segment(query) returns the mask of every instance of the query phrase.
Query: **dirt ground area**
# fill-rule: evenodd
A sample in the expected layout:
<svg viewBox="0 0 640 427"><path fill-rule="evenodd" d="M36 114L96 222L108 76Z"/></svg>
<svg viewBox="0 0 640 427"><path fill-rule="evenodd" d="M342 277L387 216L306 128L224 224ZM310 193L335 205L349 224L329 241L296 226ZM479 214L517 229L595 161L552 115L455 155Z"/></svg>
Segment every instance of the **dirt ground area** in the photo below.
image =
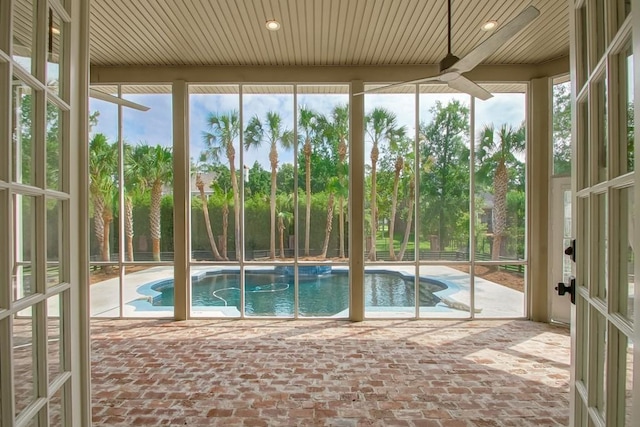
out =
<svg viewBox="0 0 640 427"><path fill-rule="evenodd" d="M524 278L522 274L501 270L496 266L480 266L476 265L474 270L476 275L477 276L489 281L496 283L521 292L524 292ZM468 273L469 271L469 266L452 266L452 268Z"/></svg>

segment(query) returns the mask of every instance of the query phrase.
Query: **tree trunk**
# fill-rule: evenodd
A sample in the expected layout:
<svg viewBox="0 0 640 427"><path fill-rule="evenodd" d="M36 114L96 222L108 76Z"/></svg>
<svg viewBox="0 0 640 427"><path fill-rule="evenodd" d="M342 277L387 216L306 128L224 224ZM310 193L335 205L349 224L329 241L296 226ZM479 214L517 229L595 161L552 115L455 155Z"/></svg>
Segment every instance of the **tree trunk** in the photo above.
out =
<svg viewBox="0 0 640 427"><path fill-rule="evenodd" d="M311 163L310 159L311 153L311 145L310 140L307 136L304 147L305 160L306 172L306 212L305 235L305 256L310 256L310 251L309 249L310 245L310 230L311 208L311 187L310 183L311 173Z"/></svg>
<svg viewBox="0 0 640 427"><path fill-rule="evenodd" d="M150 234L152 239L153 257L154 261L160 261L160 249L161 227L161 208L162 186L161 181L157 180L153 184L151 193L150 214Z"/></svg>
<svg viewBox="0 0 640 427"><path fill-rule="evenodd" d="M371 160L372 164L371 168L371 246L368 258L371 261L376 261L376 248L377 226L377 206L376 169L379 152L378 150L377 141L375 141L371 151Z"/></svg>
<svg viewBox="0 0 640 427"><path fill-rule="evenodd" d="M391 216L389 227L389 252L390 260L395 260L394 243L395 219L397 211L397 203L398 195L399 179L400 173L404 165L404 160L400 155L396 160L395 166L394 183L392 199L392 203Z"/></svg>
<svg viewBox="0 0 640 427"><path fill-rule="evenodd" d="M224 260L228 262L227 249L228 227L228 212L229 214L228 204L225 202L223 206L222 216L223 224L223 233L221 245L221 255Z"/></svg>
<svg viewBox="0 0 640 427"><path fill-rule="evenodd" d="M410 234L411 229L413 212L414 208L415 188L415 177L411 176L410 186L409 199L407 220L407 224L405 230L404 237L398 257L398 260L403 261L404 255L408 242Z"/></svg>
<svg viewBox="0 0 640 427"><path fill-rule="evenodd" d="M127 250L127 261L134 261L133 240L134 235L133 220L133 211L131 198L128 196L125 197L125 230Z"/></svg>
<svg viewBox="0 0 640 427"><path fill-rule="evenodd" d="M235 246L236 260L240 260L241 255L240 250L240 211L238 181L237 183L235 164L235 149L233 146L233 142L227 144L227 155L230 167L230 175L232 184L234 201L234 226Z"/></svg>
<svg viewBox="0 0 640 427"><path fill-rule="evenodd" d="M94 219L94 231L99 248L100 254L99 252L100 259L103 259L104 229L104 221L103 217L104 205L104 201L101 195L96 195L93 197L94 213L93 217Z"/></svg>
<svg viewBox="0 0 640 427"><path fill-rule="evenodd" d="M334 206L334 195L330 194L329 196L327 212L327 218L326 222L325 237L321 257L326 259L328 248L330 238L330 234L332 229L332 225Z"/></svg>
<svg viewBox="0 0 640 427"><path fill-rule="evenodd" d="M277 170L278 156L275 143L272 143L270 152L271 174L271 182L270 205L270 259L276 259L275 238L276 216L276 190Z"/></svg>
<svg viewBox="0 0 640 427"><path fill-rule="evenodd" d="M492 260L498 260L500 256L503 237L506 230L506 213L507 207L506 198L508 183L508 174L503 160L497 166L494 178L494 215L493 232L494 236L492 248Z"/></svg>
<svg viewBox="0 0 640 427"><path fill-rule="evenodd" d="M102 212L103 231L102 254L102 261L109 262L110 260L110 225L113 219L113 216L110 208L105 206Z"/></svg>
<svg viewBox="0 0 640 427"><path fill-rule="evenodd" d="M205 226L214 258L216 260L223 260L219 253L215 241L212 231L210 221L208 209L208 205L207 198L204 192L204 184L199 174L196 177L196 186L199 190L200 196L202 203L203 214L204 218Z"/></svg>
<svg viewBox="0 0 640 427"><path fill-rule="evenodd" d="M284 229L285 231L284 218L280 217L278 222L279 234L280 254L280 258L283 259L285 258L284 247Z"/></svg>

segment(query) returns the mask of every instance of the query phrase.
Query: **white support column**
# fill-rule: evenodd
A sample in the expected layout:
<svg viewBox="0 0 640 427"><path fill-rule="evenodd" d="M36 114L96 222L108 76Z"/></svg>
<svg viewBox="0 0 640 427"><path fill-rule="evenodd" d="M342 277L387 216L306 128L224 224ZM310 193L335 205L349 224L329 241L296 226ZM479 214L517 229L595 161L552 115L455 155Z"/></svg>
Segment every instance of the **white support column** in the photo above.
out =
<svg viewBox="0 0 640 427"><path fill-rule="evenodd" d="M69 162L71 166L69 172L70 212L69 224L73 229L63 231L70 234L69 251L71 293L69 298L65 298L59 314L69 313L71 324L63 327L71 329L70 353L67 360L71 359L72 382L70 387L65 387L65 408L72 411L66 421L73 426L90 426L92 421L91 404L91 356L90 333L89 244L90 234L88 216L89 209L88 172L89 147L88 140L89 125L88 121L89 101L89 32L90 10L89 1L74 0L71 4L72 23L71 27L70 72L70 101L71 108L70 121L70 141Z"/></svg>
<svg viewBox="0 0 640 427"><path fill-rule="evenodd" d="M551 84L551 80L546 77L531 80L528 93L527 148L527 166L528 204L527 215L528 231L527 235L529 267L527 271L527 288L529 299L528 315L533 321L549 322L548 303L548 279L547 274L550 264L548 259L549 255L547 236L550 223L549 218L550 148Z"/></svg>
<svg viewBox="0 0 640 427"><path fill-rule="evenodd" d="M352 81L350 96L350 127L349 162L350 166L349 193L350 204L349 215L349 251L350 309L350 319L354 321L363 321L365 316L364 285L364 181L364 95L355 96L352 94L364 91L364 85L362 81Z"/></svg>
<svg viewBox="0 0 640 427"><path fill-rule="evenodd" d="M188 135L188 86L184 80L175 80L172 86L173 130L174 187L173 191L174 199L174 319L179 320L186 320L189 316L190 299L189 294L189 242L190 238L188 223L190 217L189 200L189 153L188 146L189 142Z"/></svg>

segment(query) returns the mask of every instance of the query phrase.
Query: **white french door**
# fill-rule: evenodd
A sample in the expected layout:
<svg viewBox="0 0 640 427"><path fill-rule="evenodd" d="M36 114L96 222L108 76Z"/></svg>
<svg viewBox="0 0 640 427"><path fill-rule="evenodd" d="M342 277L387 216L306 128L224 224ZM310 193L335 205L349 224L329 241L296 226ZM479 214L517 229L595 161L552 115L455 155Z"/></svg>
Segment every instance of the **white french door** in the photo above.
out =
<svg viewBox="0 0 640 427"><path fill-rule="evenodd" d="M570 246L572 238L571 219L571 186L570 177L553 177L551 181L551 198L550 202L551 210L550 214L551 224L549 239L549 250L551 257L549 276L550 296L550 317L552 321L566 324L570 324L571 306L570 298L558 295L554 288L561 282L568 283L572 274L573 265L570 256L564 253L566 248Z"/></svg>
<svg viewBox="0 0 640 427"><path fill-rule="evenodd" d="M82 249L84 212L80 205L85 176L82 166L87 163L82 157L86 150L87 87L86 49L88 4L74 0L1 0L0 6L0 426L62 426L89 425L88 370L88 317L81 315L86 282L81 279L86 250Z"/></svg>
<svg viewBox="0 0 640 427"><path fill-rule="evenodd" d="M573 234L576 239L576 300L572 310L572 426L637 426L640 419L640 386L637 379L640 366L638 334L640 314L634 270L637 266L634 248L639 240L634 221L636 214L637 191L634 156L634 112L635 98L634 71L639 62L637 37L640 0L575 0L570 2L572 78L573 92L573 202Z"/></svg>

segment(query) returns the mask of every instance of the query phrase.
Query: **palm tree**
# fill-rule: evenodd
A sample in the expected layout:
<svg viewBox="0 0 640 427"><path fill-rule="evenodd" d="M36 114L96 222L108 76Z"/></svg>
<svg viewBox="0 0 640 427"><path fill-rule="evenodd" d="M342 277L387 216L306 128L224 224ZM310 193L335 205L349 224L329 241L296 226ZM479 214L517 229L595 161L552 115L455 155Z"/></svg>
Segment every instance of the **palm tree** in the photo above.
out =
<svg viewBox="0 0 640 427"><path fill-rule="evenodd" d="M223 259L218 250L212 230L211 226L209 213L208 208L208 199L206 195L204 190L205 184L203 180L200 172L196 172L196 188L198 189L200 197L202 204L202 208L204 219L205 226L213 255L215 260L221 260Z"/></svg>
<svg viewBox="0 0 640 427"><path fill-rule="evenodd" d="M322 116L320 120L325 137L330 140L337 140L338 156L337 174L341 189L338 193L339 227L339 254L340 258L345 258L345 232L344 228L345 222L345 215L344 208L346 204L345 200L348 196L348 186L345 180L348 175L348 166L347 162L348 150L349 124L349 114L348 105L338 105L331 111L331 121Z"/></svg>
<svg viewBox="0 0 640 427"><path fill-rule="evenodd" d="M286 228L293 220L294 216L292 212L293 206L293 198L291 194L281 194L276 198L277 204L277 212L279 236L280 256L283 260L285 258L284 245L284 232Z"/></svg>
<svg viewBox="0 0 640 427"><path fill-rule="evenodd" d="M305 244L304 255L309 257L311 210L311 156L313 151L312 142L312 138L314 135L317 128L317 121L316 114L302 105L299 110L298 123L299 127L303 130L304 134L303 152L305 159L305 172L306 178L305 183L306 199Z"/></svg>
<svg viewBox="0 0 640 427"><path fill-rule="evenodd" d="M133 197L138 195L143 192L139 176L137 163L139 159L136 155L137 152L128 144L125 143L123 147L124 153L124 173L125 183L124 187L125 191L124 199L125 205L125 224L126 252L128 261L134 261L133 240L134 235L133 216Z"/></svg>
<svg viewBox="0 0 640 427"><path fill-rule="evenodd" d="M334 197L336 193L341 194L343 187L338 177L332 177L328 183L326 188L329 195L327 206L327 216L325 230L325 237L322 249L321 257L326 258L327 254L329 241L332 228L332 224L334 212Z"/></svg>
<svg viewBox="0 0 640 427"><path fill-rule="evenodd" d="M163 185L171 183L173 178L173 162L171 148L159 145L151 147L145 144L136 147L140 154L139 175L145 188L151 188L151 197L149 218L150 222L150 233L152 241L152 251L154 261L160 261L161 218L161 207L162 189Z"/></svg>
<svg viewBox="0 0 640 427"><path fill-rule="evenodd" d="M222 258L228 261L227 249L228 233L228 222L229 204L235 199L235 195L233 192L223 188L217 183L213 183L212 187L215 197L222 201L222 218L223 232L222 237L221 248Z"/></svg>
<svg viewBox="0 0 640 427"><path fill-rule="evenodd" d="M222 114L216 114L212 113L207 117L207 121L210 131L203 133L203 138L207 146L206 156L214 161L218 161L220 151L224 151L228 162L232 185L232 189L234 208L234 217L236 260L240 260L240 208L238 182L236 172L234 140L236 141L240 133L240 124L238 111L235 110L228 113Z"/></svg>
<svg viewBox="0 0 640 427"><path fill-rule="evenodd" d="M396 115L392 112L384 108L375 108L373 111L365 116L365 122L366 130L373 144L371 151L371 197L370 201L371 211L371 246L368 258L371 261L376 261L376 247L377 225L378 220L377 215L377 202L376 198L377 192L376 183L377 167L377 163L379 156L379 146L383 141L392 142L405 134L405 127L398 128Z"/></svg>
<svg viewBox="0 0 640 427"><path fill-rule="evenodd" d="M394 183L393 188L391 213L389 227L389 255L391 260L395 260L396 258L394 250L394 242L395 220L397 211L398 193L401 172L405 169L405 156L412 145L412 142L407 138L397 139L391 140L389 146L391 152L397 155L394 166Z"/></svg>
<svg viewBox="0 0 640 427"><path fill-rule="evenodd" d="M489 176L489 171L494 170L493 180L494 196L493 221L493 231L492 260L498 260L501 252L502 242L507 226L507 202L506 198L509 180L507 165L517 163L516 154L523 153L525 148L525 127L523 123L516 129L504 123L497 132L497 140L496 133L493 123L484 126L480 133L477 157L480 167L478 171L479 176Z"/></svg>
<svg viewBox="0 0 640 427"><path fill-rule="evenodd" d="M109 235L110 225L113 219L113 204L117 190L116 180L118 161L118 157L117 144L110 144L105 135L99 133L94 136L90 142L89 155L90 197L93 205L94 217L94 231L100 247L101 261L110 261L110 256Z"/></svg>
<svg viewBox="0 0 640 427"><path fill-rule="evenodd" d="M276 215L276 184L278 160L278 153L277 149L278 143L285 149L289 149L293 144L293 132L283 128L282 119L278 113L269 110L266 115L266 122L263 124L257 115L251 118L245 130L245 149L252 147L259 147L266 142L270 147L269 158L271 166L271 183L270 206L271 217L270 220L270 258L275 260L275 237Z"/></svg>

